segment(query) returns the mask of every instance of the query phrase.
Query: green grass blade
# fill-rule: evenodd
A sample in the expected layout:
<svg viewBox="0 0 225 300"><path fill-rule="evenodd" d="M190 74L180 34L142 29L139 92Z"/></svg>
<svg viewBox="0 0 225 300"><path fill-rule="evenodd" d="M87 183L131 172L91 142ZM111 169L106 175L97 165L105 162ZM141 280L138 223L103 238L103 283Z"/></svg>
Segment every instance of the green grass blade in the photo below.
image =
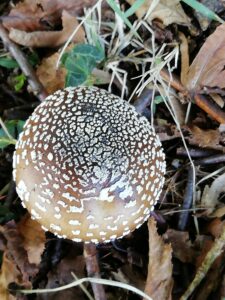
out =
<svg viewBox="0 0 225 300"><path fill-rule="evenodd" d="M141 6L144 4L145 0L138 0L136 1L135 1L133 5L124 13L125 17L127 18L134 14L139 8Z"/></svg>
<svg viewBox="0 0 225 300"><path fill-rule="evenodd" d="M201 3L195 0L181 0L185 3L206 17L211 20L213 20L217 21L221 23L224 23L224 20L223 20L216 14L211 10Z"/></svg>
<svg viewBox="0 0 225 300"><path fill-rule="evenodd" d="M120 9L117 5L115 1L113 0L107 0L107 2L109 5L114 11L116 13L120 16L124 23L129 27L132 32L138 39L142 40L138 33L135 31L131 23L125 15Z"/></svg>

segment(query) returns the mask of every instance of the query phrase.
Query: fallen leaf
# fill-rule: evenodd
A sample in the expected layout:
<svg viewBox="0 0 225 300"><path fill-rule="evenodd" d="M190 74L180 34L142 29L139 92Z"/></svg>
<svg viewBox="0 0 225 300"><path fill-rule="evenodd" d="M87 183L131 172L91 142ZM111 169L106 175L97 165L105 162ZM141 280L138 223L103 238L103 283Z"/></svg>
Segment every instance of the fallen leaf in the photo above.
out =
<svg viewBox="0 0 225 300"><path fill-rule="evenodd" d="M158 4L154 7L150 14L148 15L147 20L150 24L153 19L158 19L162 21L165 26L167 26L173 23L184 25L190 25L190 21L186 14L185 13L180 3L180 0L173 0L175 1L167 0L160 0ZM143 17L149 9L153 2L153 0L146 0L143 5L142 4L136 12L136 14L139 19L143 19ZM127 0L127 2L131 5L135 4L135 0Z"/></svg>
<svg viewBox="0 0 225 300"><path fill-rule="evenodd" d="M223 25L218 26L216 30L208 37L203 45L189 68L187 75L186 80L184 84L189 91L196 92L200 92L205 86L210 87L225 88L225 72L224 68L225 62L225 24L221 24Z"/></svg>
<svg viewBox="0 0 225 300"><path fill-rule="evenodd" d="M23 237L23 246L24 248L27 252L29 263L39 265L41 261L41 256L44 250L46 241L45 234L39 223L34 220L31 219L30 215L27 214L18 224L17 226L18 230Z"/></svg>
<svg viewBox="0 0 225 300"><path fill-rule="evenodd" d="M10 39L19 44L24 46L31 47L56 47L61 45L66 42L74 30L78 25L77 18L66 11L63 11L62 16L62 21L63 29L60 31L41 31L27 32L12 28L9 34ZM80 43L84 41L84 32L81 27L76 34L73 40L75 42Z"/></svg>
<svg viewBox="0 0 225 300"><path fill-rule="evenodd" d="M1 267L0 276L0 299L3 300L16 300L16 296L15 298L14 296L9 294L8 287L9 284L13 282L15 282L18 284L22 283L21 282L20 279L21 275L17 267L13 262L12 260L7 257L6 253L4 253Z"/></svg>
<svg viewBox="0 0 225 300"><path fill-rule="evenodd" d="M66 73L66 69L62 66L60 66L57 70L56 65L59 57L59 53L57 52L52 55L42 60L40 65L37 68L36 72L37 76L44 87L49 94L53 93L57 90L64 88Z"/></svg>
<svg viewBox="0 0 225 300"><path fill-rule="evenodd" d="M194 263L197 254L195 249L194 248L192 243L190 240L189 234L188 232L173 230L175 229L168 229L164 235L163 236L164 240L165 240L169 243L171 243L173 251L173 255L182 262L187 263Z"/></svg>
<svg viewBox="0 0 225 300"><path fill-rule="evenodd" d="M214 238L218 238L222 233L222 231L225 225L225 221L220 219L221 218L216 218L214 219L210 222L205 225L203 229L204 231L204 233L208 234L210 233Z"/></svg>
<svg viewBox="0 0 225 300"><path fill-rule="evenodd" d="M3 24L9 31L12 27L22 31L32 32L30 31L46 30L53 29L59 25L63 9L67 11L74 15L78 15L82 13L84 8L91 6L95 4L96 0L66 0L68 1L60 0L24 0L26 1L21 1L13 8L11 10L8 16L2 17L3 21Z"/></svg>
<svg viewBox="0 0 225 300"><path fill-rule="evenodd" d="M19 269L21 273L23 278L22 279L25 284L28 285L30 284L30 280L37 274L38 270L37 266L35 264L31 264L28 259L28 256L23 244L24 240L17 227L17 225L14 221L10 221L3 226L0 226L0 231L3 235L7 242L6 245L6 252L9 253L10 257L12 257L13 261L15 264Z"/></svg>
<svg viewBox="0 0 225 300"><path fill-rule="evenodd" d="M204 188L204 190L201 199L201 205L206 208L207 208L207 214L209 214L213 212L217 204L218 206L219 200L219 196L220 194L225 192L225 183L224 185L225 179L225 173L223 173L223 174L217 177L212 183L210 187L207 184Z"/></svg>
<svg viewBox="0 0 225 300"><path fill-rule="evenodd" d="M205 130L202 129L197 126L190 126L188 127L184 127L190 134L187 138L187 139L191 145L197 146L201 148L207 148L217 150L223 150L223 146L220 145L220 134L218 130L209 129Z"/></svg>
<svg viewBox="0 0 225 300"><path fill-rule="evenodd" d="M72 274L73 273L79 278L85 277L85 264L84 255L80 256L70 251L65 258L63 258L60 262L54 269L49 272L47 276L48 278L48 282L45 288L50 288L49 289L65 285L75 280ZM43 295L38 294L37 300L46 300L44 299L53 300L60 300L64 299L69 300L82 300L87 299L85 295L80 287L75 287L60 292L54 293L49 293L47 297Z"/></svg>
<svg viewBox="0 0 225 300"><path fill-rule="evenodd" d="M156 223L154 219L150 218L148 223L149 235L149 255L148 274L145 288L145 292L151 297L155 300L163 300L167 299L167 300L171 299L171 294L173 285L172 272L172 261L171 263L172 255L172 249L170 244L164 244L162 237L159 236L157 232Z"/></svg>

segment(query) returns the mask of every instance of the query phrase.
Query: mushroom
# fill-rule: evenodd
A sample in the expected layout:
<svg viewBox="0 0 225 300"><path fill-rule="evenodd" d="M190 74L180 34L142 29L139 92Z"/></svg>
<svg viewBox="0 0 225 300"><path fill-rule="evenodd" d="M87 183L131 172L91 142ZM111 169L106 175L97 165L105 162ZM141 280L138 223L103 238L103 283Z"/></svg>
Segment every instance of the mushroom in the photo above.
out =
<svg viewBox="0 0 225 300"><path fill-rule="evenodd" d="M44 230L52 232L59 237L70 239L77 242L83 241L95 243L106 242L123 237L142 225L149 216L159 198L164 183L165 165L165 158L160 141L147 119L136 112L134 107L118 97L98 88L81 86L75 88L71 87L60 90L49 96L35 110L26 123L17 143L13 161L13 175L16 182L17 192L22 201L23 206L28 209L32 217L39 222Z"/></svg>

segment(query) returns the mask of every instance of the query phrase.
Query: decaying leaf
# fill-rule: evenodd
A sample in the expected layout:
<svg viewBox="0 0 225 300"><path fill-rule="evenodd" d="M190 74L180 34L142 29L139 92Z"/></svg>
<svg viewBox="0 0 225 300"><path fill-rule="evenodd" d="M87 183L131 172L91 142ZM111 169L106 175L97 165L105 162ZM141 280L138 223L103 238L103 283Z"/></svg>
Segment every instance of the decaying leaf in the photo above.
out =
<svg viewBox="0 0 225 300"><path fill-rule="evenodd" d="M8 287L9 284L13 282L15 282L18 284L20 284L21 283L20 278L21 280L21 275L17 267L13 262L12 260L7 257L6 252L3 256L3 259L1 267L0 276L0 299L3 300L16 300L16 296L15 298L14 296L9 294Z"/></svg>
<svg viewBox="0 0 225 300"><path fill-rule="evenodd" d="M33 220L27 214L17 225L13 220L0 227L0 233L4 236L6 243L4 249L3 262L1 266L0 277L0 299L7 300L12 300L16 299L8 293L7 288L9 283L14 282L27 288L31 288L31 279L34 278L38 271L37 265L39 265L42 253L44 249L45 239L45 235L39 224Z"/></svg>
<svg viewBox="0 0 225 300"><path fill-rule="evenodd" d="M21 45L29 47L56 47L61 45L66 42L74 30L78 25L77 18L66 11L63 11L62 16L62 21L63 29L60 31L39 31L27 32L12 28L10 31L9 36L13 41ZM84 32L81 27L76 34L73 40L75 42L80 43L84 41Z"/></svg>
<svg viewBox="0 0 225 300"><path fill-rule="evenodd" d="M225 24L221 24L223 25L218 26L216 30L208 37L195 58L190 67L187 76L186 81L184 83L188 90L197 92L205 87L212 87L225 88L225 72L224 68L225 64Z"/></svg>
<svg viewBox="0 0 225 300"><path fill-rule="evenodd" d="M88 7L93 5L97 1L95 0L57 0L25 0L19 2L10 12L8 16L3 17L3 24L9 31L12 27L22 31L32 32L30 31L48 30L53 29L60 24L61 15L63 10L69 11L72 15L77 15L82 13L84 7Z"/></svg>
<svg viewBox="0 0 225 300"><path fill-rule="evenodd" d="M180 231L172 229L168 229L164 235L163 234L164 240L172 244L173 253L174 257L185 263L194 263L197 255L196 251L194 248L189 236L189 233L184 231Z"/></svg>
<svg viewBox="0 0 225 300"><path fill-rule="evenodd" d="M39 265L41 260L41 256L44 250L46 241L45 234L39 223L34 220L32 220L28 214L19 222L19 223L17 227L20 233L23 237L23 244L24 248L27 252L29 263L37 265Z"/></svg>
<svg viewBox="0 0 225 300"><path fill-rule="evenodd" d="M206 186L208 185L205 186L201 200L201 205L204 207L208 208L208 213L211 213L219 202L219 196L220 194L225 192L225 173L221 175L214 180L210 187Z"/></svg>
<svg viewBox="0 0 225 300"><path fill-rule="evenodd" d="M155 300L160 300L171 299L171 293L173 285L172 272L172 261L171 263L172 255L172 249L170 244L165 244L162 238L158 235L155 220L152 218L150 218L148 223L149 235L149 258L148 273L145 290L146 293Z"/></svg>
<svg viewBox="0 0 225 300"><path fill-rule="evenodd" d="M166 26L173 23L185 25L190 25L190 21L186 14L185 13L180 3L180 0L173 0L175 1L167 0L159 0L157 4L149 15L147 19L148 23L155 19L158 19L162 21L165 26ZM153 2L153 0L148 0L144 2L144 3L136 12L137 17L141 20L146 13ZM127 0L127 1L130 5L134 5L135 0Z"/></svg>
<svg viewBox="0 0 225 300"><path fill-rule="evenodd" d="M52 55L42 60L36 71L37 76L45 88L48 93L51 94L55 92L56 90L64 88L66 73L66 69L62 66L60 66L57 70L56 65L59 57L59 53L57 52Z"/></svg>
<svg viewBox="0 0 225 300"><path fill-rule="evenodd" d="M197 146L201 148L206 148L218 150L223 150L223 148L220 144L220 134L218 130L211 129L205 130L202 129L197 126L192 126L187 128L186 129L190 132L190 136L188 137L187 138L190 144L193 145Z"/></svg>
<svg viewBox="0 0 225 300"><path fill-rule="evenodd" d="M63 258L57 266L52 270L48 274L48 282L46 288L50 288L49 289L68 284L75 280L72 274L76 274L77 278L81 278L85 277L85 261L83 256L79 256L71 251L69 252L65 258ZM83 300L87 299L85 295L80 287L75 287L60 292L54 293L49 293L46 299L43 295L39 294L36 300L60 300L64 299L71 300Z"/></svg>

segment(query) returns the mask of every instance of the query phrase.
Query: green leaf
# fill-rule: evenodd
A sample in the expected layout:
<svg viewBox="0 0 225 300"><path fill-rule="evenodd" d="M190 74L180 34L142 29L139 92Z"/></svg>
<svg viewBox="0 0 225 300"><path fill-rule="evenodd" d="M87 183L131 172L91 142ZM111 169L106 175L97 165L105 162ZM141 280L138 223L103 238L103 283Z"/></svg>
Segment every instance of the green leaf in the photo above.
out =
<svg viewBox="0 0 225 300"><path fill-rule="evenodd" d="M18 92L22 89L24 85L26 80L26 77L23 73L19 75L14 77L13 79L15 82L14 87L17 92Z"/></svg>
<svg viewBox="0 0 225 300"><path fill-rule="evenodd" d="M0 66L9 69L13 69L19 67L19 65L15 59L10 57L0 57ZM28 56L28 60L29 62L32 66L36 66L39 62L39 58L37 54L38 53L33 52Z"/></svg>
<svg viewBox="0 0 225 300"><path fill-rule="evenodd" d="M15 69L13 68L19 67L19 66L15 59L6 57L0 57L0 66L3 67L10 69Z"/></svg>
<svg viewBox="0 0 225 300"><path fill-rule="evenodd" d="M66 84L67 88L69 86L77 86L82 84L86 81L87 77L83 74L77 73L79 74L68 72L67 76L66 77Z"/></svg>
<svg viewBox="0 0 225 300"><path fill-rule="evenodd" d="M72 53L77 56L84 56L86 59L87 57L90 59L92 58L94 61L99 62L103 60L104 58L104 53L101 48L87 44L79 44L72 49Z"/></svg>
<svg viewBox="0 0 225 300"><path fill-rule="evenodd" d="M36 66L39 62L40 64L40 60L38 54L36 52L33 52L29 55L28 60L29 62L33 67Z"/></svg>
<svg viewBox="0 0 225 300"><path fill-rule="evenodd" d="M105 58L104 52L99 43L97 46L86 44L81 44L77 45L69 52L63 55L61 61L67 70L66 82L65 85L68 86L77 86L84 83L89 77L93 70L97 65L99 63Z"/></svg>
<svg viewBox="0 0 225 300"><path fill-rule="evenodd" d="M8 132L12 137L11 139L4 130L3 128L0 128L0 149L2 149L7 146L11 144L15 144L16 142L16 138L21 131L22 133L23 127L25 122L21 120L11 120L4 123L6 127Z"/></svg>
<svg viewBox="0 0 225 300"><path fill-rule="evenodd" d="M15 146L15 144L14 140L10 139L7 137L5 138L0 138L0 149L2 149L8 146L9 145L14 144Z"/></svg>

